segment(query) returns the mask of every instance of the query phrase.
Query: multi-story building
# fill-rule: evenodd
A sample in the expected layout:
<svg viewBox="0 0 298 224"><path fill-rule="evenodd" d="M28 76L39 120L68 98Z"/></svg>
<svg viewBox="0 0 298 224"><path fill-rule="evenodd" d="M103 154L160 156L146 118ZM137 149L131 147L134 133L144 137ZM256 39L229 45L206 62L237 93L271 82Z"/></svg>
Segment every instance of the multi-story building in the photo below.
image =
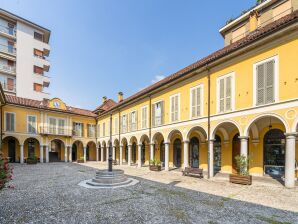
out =
<svg viewBox="0 0 298 224"><path fill-rule="evenodd" d="M50 48L49 44L50 32L49 30L25 19L4 10L0 8L0 81L5 93L27 98L39 100L50 97L49 93L47 93L47 86L49 88L50 80L47 74L50 68L50 64L47 58L49 56Z"/></svg>
<svg viewBox="0 0 298 224"><path fill-rule="evenodd" d="M60 160L72 161L82 156L86 160L106 161L109 155L108 148L113 146L113 158L121 165L148 165L151 159L160 160L165 171L188 167L199 167L208 172L210 178L219 173L228 174L236 172L235 157L239 155L250 157L248 173L255 176L284 176L286 187L294 187L297 175L298 147L297 135L298 129L298 76L297 63L298 41L298 19L297 0L267 0L257 5L222 28L220 32L225 39L225 47L211 54L131 96L124 99L123 94L119 93L117 103L104 97L101 105L92 112L66 106L60 99L44 100L31 100L9 95L0 94L2 121L2 151L12 161L24 162L28 156L36 156L43 162Z"/></svg>

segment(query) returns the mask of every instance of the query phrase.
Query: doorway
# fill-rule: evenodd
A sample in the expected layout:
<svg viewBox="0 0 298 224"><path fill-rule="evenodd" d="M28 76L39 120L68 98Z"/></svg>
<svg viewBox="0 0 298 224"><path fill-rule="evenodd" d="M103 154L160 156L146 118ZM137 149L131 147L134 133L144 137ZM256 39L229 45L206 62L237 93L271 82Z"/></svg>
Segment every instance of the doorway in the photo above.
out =
<svg viewBox="0 0 298 224"><path fill-rule="evenodd" d="M174 153L173 154L174 158L173 160L175 168L176 167L181 167L181 141L180 139L176 139L174 142L173 148L174 150L173 149Z"/></svg>
<svg viewBox="0 0 298 224"><path fill-rule="evenodd" d="M233 137L232 150L232 171L233 173L237 173L237 163L235 157L240 155L240 144L239 133L238 133Z"/></svg>
<svg viewBox="0 0 298 224"><path fill-rule="evenodd" d="M9 139L8 142L8 152L9 162L15 162L16 150L16 143L15 139Z"/></svg>
<svg viewBox="0 0 298 224"><path fill-rule="evenodd" d="M192 137L194 138L191 138L190 143L190 154L189 152L190 158L190 166L193 168L198 168L199 166L199 141L196 137ZM188 163L187 166L189 165Z"/></svg>

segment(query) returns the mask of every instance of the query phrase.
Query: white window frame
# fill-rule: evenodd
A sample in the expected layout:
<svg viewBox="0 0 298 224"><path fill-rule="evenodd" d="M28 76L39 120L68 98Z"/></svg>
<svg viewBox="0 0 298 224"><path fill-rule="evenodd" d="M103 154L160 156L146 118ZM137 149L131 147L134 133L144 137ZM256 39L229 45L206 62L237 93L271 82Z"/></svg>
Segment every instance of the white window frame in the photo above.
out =
<svg viewBox="0 0 298 224"><path fill-rule="evenodd" d="M195 88L200 88L201 93L200 94L200 115L199 117L202 117L203 116L204 108L204 84L200 84L196 86L190 88L190 98L189 115L190 119L194 119L199 118L197 117L193 117L192 114L192 90L197 89Z"/></svg>
<svg viewBox="0 0 298 224"><path fill-rule="evenodd" d="M230 112L235 110L235 71L228 73L224 75L217 77L216 86L216 110L218 114L221 113L225 113ZM231 77L231 110L227 111L220 112L220 80L227 78L227 77Z"/></svg>
<svg viewBox="0 0 298 224"><path fill-rule="evenodd" d="M101 130L100 129L100 124L97 124L97 136L98 138L101 137L100 134Z"/></svg>
<svg viewBox="0 0 298 224"><path fill-rule="evenodd" d="M257 66L259 66L259 65L267 62L273 60L275 61L274 66L275 77L274 78L274 102L272 103L276 103L279 102L279 57L280 56L276 55L260 61L259 61L253 64L253 106L260 106L262 105L257 105L257 70ZM266 105L268 105L267 103Z"/></svg>
<svg viewBox="0 0 298 224"><path fill-rule="evenodd" d="M14 112L10 112L6 111L5 113L4 111L4 123L5 131L10 132L16 132L16 113ZM6 123L6 114L14 114L14 119L15 117L14 121L14 125L13 123L14 127L13 129L15 130L11 131L7 131L6 126L7 128Z"/></svg>
<svg viewBox="0 0 298 224"><path fill-rule="evenodd" d="M128 125L129 127L128 116L129 118L128 114L125 114L121 115L121 133L123 134L128 132ZM124 129L124 126L123 117L126 117L125 127L125 131Z"/></svg>
<svg viewBox="0 0 298 224"><path fill-rule="evenodd" d="M88 131L87 129L88 133L88 138L95 138L95 134L96 126L95 124L88 123L87 125ZM90 135L90 131L89 128L92 127L93 129L93 135Z"/></svg>
<svg viewBox="0 0 298 224"><path fill-rule="evenodd" d="M149 115L148 112L148 105L144 106L141 108L141 129L147 129L148 127L148 118L149 120L148 115ZM145 128L143 125L143 109L146 109L146 117Z"/></svg>
<svg viewBox="0 0 298 224"><path fill-rule="evenodd" d="M180 95L182 94L178 93L177 94L171 95L170 98L170 110L169 119L172 123L175 122L179 122L180 120ZM172 98L176 97L177 95L178 97L178 115L177 120L173 121L172 118Z"/></svg>
<svg viewBox="0 0 298 224"><path fill-rule="evenodd" d="M114 130L115 134L118 134L119 132L119 117L116 116L114 120Z"/></svg>
<svg viewBox="0 0 298 224"><path fill-rule="evenodd" d="M105 122L103 122L102 127L102 132L103 136L101 137L105 137L106 135L106 126Z"/></svg>
<svg viewBox="0 0 298 224"><path fill-rule="evenodd" d="M134 110L130 112L131 122L131 124L129 124L131 129L130 131L137 131L137 110ZM132 122L132 116L133 112L135 115L135 123Z"/></svg>
<svg viewBox="0 0 298 224"><path fill-rule="evenodd" d="M67 120L63 118L58 117L54 117L50 116L47 119L48 129L48 133L58 135L64 135L67 133L65 133L67 126ZM50 133L50 128L49 130L50 126L50 119L54 119L56 120L55 133ZM64 120L63 133L59 133L59 120Z"/></svg>
<svg viewBox="0 0 298 224"><path fill-rule="evenodd" d="M32 134L37 134L38 133L37 126L37 116L36 115L32 115L28 114L27 117L27 133ZM29 117L35 117L35 122L36 120L35 127L36 132L35 133L29 132Z"/></svg>
<svg viewBox="0 0 298 224"><path fill-rule="evenodd" d="M156 104L164 102L164 100L160 99L162 100L160 100L153 102L154 108L154 113L155 111L154 116L155 114L154 119L155 126L153 127L157 127L163 125L162 122L162 117L165 115L161 114L160 120L160 124L157 124L156 119L156 111L155 110ZM151 111L150 112L151 114Z"/></svg>

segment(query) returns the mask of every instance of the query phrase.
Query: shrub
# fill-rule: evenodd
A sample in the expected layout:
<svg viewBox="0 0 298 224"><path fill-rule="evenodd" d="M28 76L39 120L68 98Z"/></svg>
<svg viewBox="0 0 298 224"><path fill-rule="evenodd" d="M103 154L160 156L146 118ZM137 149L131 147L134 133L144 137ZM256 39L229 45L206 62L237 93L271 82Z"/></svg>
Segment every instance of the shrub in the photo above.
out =
<svg viewBox="0 0 298 224"><path fill-rule="evenodd" d="M243 155L237 155L235 158L237 166L237 173L242 176L248 176L249 174L248 169L250 158Z"/></svg>
<svg viewBox="0 0 298 224"><path fill-rule="evenodd" d="M161 162L160 160L152 159L154 160L150 160L150 165L155 166L160 166Z"/></svg>
<svg viewBox="0 0 298 224"><path fill-rule="evenodd" d="M12 174L13 172L8 163L8 160L4 159L3 156L2 152L0 152L0 189L1 191L12 178Z"/></svg>

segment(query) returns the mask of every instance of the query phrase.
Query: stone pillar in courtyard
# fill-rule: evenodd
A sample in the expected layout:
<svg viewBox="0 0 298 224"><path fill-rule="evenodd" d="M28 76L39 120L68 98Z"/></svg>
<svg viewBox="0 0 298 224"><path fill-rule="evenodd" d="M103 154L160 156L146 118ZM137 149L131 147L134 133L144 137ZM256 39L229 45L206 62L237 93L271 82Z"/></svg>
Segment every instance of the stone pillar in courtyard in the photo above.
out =
<svg viewBox="0 0 298 224"><path fill-rule="evenodd" d="M128 164L130 167L131 163L131 153L132 145L128 145Z"/></svg>
<svg viewBox="0 0 298 224"><path fill-rule="evenodd" d="M138 147L138 168L141 168L142 164L142 159L141 161L142 155L142 149L141 151L142 147L142 144L139 144Z"/></svg>
<svg viewBox="0 0 298 224"><path fill-rule="evenodd" d="M86 146L83 147L84 155L84 163L86 163Z"/></svg>
<svg viewBox="0 0 298 224"><path fill-rule="evenodd" d="M43 145L40 145L40 163L43 163Z"/></svg>
<svg viewBox="0 0 298 224"><path fill-rule="evenodd" d="M285 163L285 185L287 188L291 188L295 187L295 144L297 133L285 133L286 138Z"/></svg>
<svg viewBox="0 0 298 224"><path fill-rule="evenodd" d="M169 151L170 143L166 142L165 144L164 142L165 148L165 171L169 171Z"/></svg>
<svg viewBox="0 0 298 224"><path fill-rule="evenodd" d="M208 171L209 178L212 178L214 175L214 139L210 139L209 144L208 142L209 146L209 149L208 154L209 154L208 158L209 162Z"/></svg>
<svg viewBox="0 0 298 224"><path fill-rule="evenodd" d="M20 145L20 163L23 164L24 162L24 150L23 145Z"/></svg>
<svg viewBox="0 0 298 224"><path fill-rule="evenodd" d="M99 148L97 144L96 146L96 162L100 161L99 160Z"/></svg>
<svg viewBox="0 0 298 224"><path fill-rule="evenodd" d="M72 147L70 145L69 152L69 162L72 162Z"/></svg>
<svg viewBox="0 0 298 224"><path fill-rule="evenodd" d="M113 149L112 153L112 157L113 161L116 160L116 146L113 146L112 149Z"/></svg>
<svg viewBox="0 0 298 224"><path fill-rule="evenodd" d="M101 158L101 162L104 162L104 148L102 147L100 147Z"/></svg>
<svg viewBox="0 0 298 224"><path fill-rule="evenodd" d="M150 160L153 160L154 158L154 143L150 143Z"/></svg>
<svg viewBox="0 0 298 224"><path fill-rule="evenodd" d="M64 160L66 162L68 162L68 146L65 146Z"/></svg>
<svg viewBox="0 0 298 224"><path fill-rule="evenodd" d="M183 151L184 149L183 153L184 151L184 162L183 164L184 168L189 167L189 141L187 140L184 141L184 146Z"/></svg>
<svg viewBox="0 0 298 224"><path fill-rule="evenodd" d="M49 147L50 146L46 145L46 163L49 163Z"/></svg>
<svg viewBox="0 0 298 224"><path fill-rule="evenodd" d="M119 151L119 164L122 165L122 152L124 147L122 146L124 145L121 145Z"/></svg>

